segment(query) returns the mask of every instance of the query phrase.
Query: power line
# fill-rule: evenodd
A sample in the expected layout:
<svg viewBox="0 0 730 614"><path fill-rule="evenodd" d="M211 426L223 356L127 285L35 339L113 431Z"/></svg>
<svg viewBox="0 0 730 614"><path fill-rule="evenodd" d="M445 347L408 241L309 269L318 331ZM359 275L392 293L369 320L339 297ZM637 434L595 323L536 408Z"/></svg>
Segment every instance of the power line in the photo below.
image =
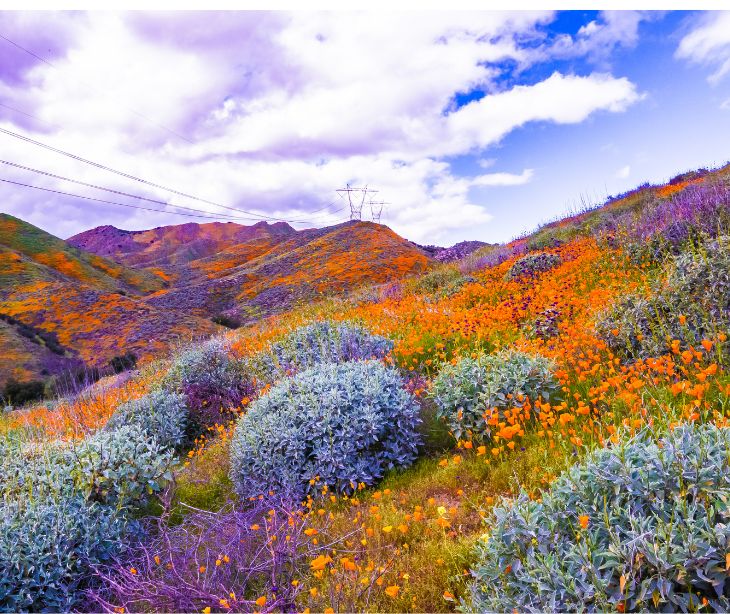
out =
<svg viewBox="0 0 730 614"><path fill-rule="evenodd" d="M207 215L160 210L142 206L105 200L66 192L23 183L7 179L0 178L0 181L6 183L65 196L96 202L137 209L161 213L209 219L221 219L215 215Z"/></svg>
<svg viewBox="0 0 730 614"><path fill-rule="evenodd" d="M75 160L138 182L181 196L194 200L233 211L246 214L260 219L278 221L287 221L286 219L278 218L272 216L268 216L237 208L232 207L208 200L176 190L107 166L57 148L4 128L0 128L0 132L10 136L65 156Z"/></svg>
<svg viewBox="0 0 730 614"><path fill-rule="evenodd" d="M0 163L24 170L36 173L45 176L112 193L165 206L169 206L210 215L223 219L238 219L250 221L257 219L255 218L234 216L223 214L217 214L199 209L192 208L167 202L149 198L142 196L104 187L63 176L0 159Z"/></svg>

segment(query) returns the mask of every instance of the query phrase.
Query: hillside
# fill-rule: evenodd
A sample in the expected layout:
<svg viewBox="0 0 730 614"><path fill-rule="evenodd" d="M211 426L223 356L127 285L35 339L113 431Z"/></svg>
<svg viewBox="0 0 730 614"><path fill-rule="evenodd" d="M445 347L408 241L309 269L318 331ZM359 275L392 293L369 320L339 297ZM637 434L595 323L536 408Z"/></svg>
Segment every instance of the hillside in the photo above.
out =
<svg viewBox="0 0 730 614"><path fill-rule="evenodd" d="M127 351L142 359L163 355L179 340L209 336L220 328L211 319L235 326L290 307L296 302L327 294L346 292L363 284L396 279L425 270L432 261L421 250L383 226L362 222L297 232L285 223L245 225L228 223L186 224L143 231L123 231L110 226L96 228L64 241L11 216L2 215L0 225L0 314L52 336L56 352L51 352L42 337L7 323L0 330L0 344L9 358L0 364L0 387L10 376L24 380L42 378L85 365L99 368Z"/></svg>
<svg viewBox="0 0 730 614"><path fill-rule="evenodd" d="M380 283L424 271L433 261L427 254L386 227L368 222L348 222L337 226L296 231L286 224L260 222L250 227L232 223L186 224L133 232L107 227L96 228L70 238L70 243L143 272L164 276L171 287L155 292L144 300L153 307L179 311L209 318L223 315L241 323L290 308L296 302L327 294L346 292L367 283Z"/></svg>

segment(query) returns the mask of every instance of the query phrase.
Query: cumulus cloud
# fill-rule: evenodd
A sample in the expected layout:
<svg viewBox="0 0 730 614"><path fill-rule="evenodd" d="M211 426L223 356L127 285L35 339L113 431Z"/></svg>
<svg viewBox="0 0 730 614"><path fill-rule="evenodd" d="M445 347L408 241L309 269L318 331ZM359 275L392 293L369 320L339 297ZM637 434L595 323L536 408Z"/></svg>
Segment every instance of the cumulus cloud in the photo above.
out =
<svg viewBox="0 0 730 614"><path fill-rule="evenodd" d="M617 170L615 174L615 177L620 179L624 179L629 177L631 172L631 168L630 165L626 165Z"/></svg>
<svg viewBox="0 0 730 614"><path fill-rule="evenodd" d="M40 32L49 16L27 17L11 31L27 49L50 55L52 66L10 46L0 66L0 102L28 113L25 117L3 108L0 124L91 159L211 201L204 203L131 182L2 136L6 158L68 176L219 214L238 215L209 203L219 203L278 218L300 220L298 226L331 224L347 216L337 203L324 207L344 183L376 185L389 205L382 220L407 237L432 243L447 231L487 222L492 216L472 200L472 187L521 186L534 177L531 168L518 173L494 172L468 177L458 175L448 162L450 156L477 155L482 169L497 163L482 155L513 130L531 122L580 123L596 112L622 112L642 97L631 81L604 72L581 75L555 73L540 82L495 89L505 61L524 65L541 60L534 52L552 12L521 12L329 13L127 13L53 14L61 33L50 50ZM102 221L133 228L187 220L167 215L104 207L67 199L44 199L15 190L10 208L34 222L56 210L58 234L72 234ZM588 25L579 39L631 40L631 18L606 16L597 25ZM80 192L80 188L14 171L10 176L43 186ZM476 90L497 92L459 106L456 96Z"/></svg>
<svg viewBox="0 0 730 614"><path fill-rule="evenodd" d="M715 11L704 14L694 29L684 36L680 42L675 54L679 58L694 63L714 67L714 71L709 75L708 80L712 83L718 83L730 70L730 11Z"/></svg>

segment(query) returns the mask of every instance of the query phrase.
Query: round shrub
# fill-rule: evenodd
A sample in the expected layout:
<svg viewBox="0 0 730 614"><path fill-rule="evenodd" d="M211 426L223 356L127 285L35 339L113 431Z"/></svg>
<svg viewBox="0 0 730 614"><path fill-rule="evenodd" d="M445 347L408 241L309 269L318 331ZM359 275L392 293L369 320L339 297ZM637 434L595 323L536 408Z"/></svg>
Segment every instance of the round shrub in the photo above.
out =
<svg viewBox="0 0 730 614"><path fill-rule="evenodd" d="M730 548L729 498L730 486L730 430L709 425L680 427L657 442L646 433L612 448L599 450L558 478L538 503L523 494L514 502L505 502L495 508L491 531L477 547L478 562L473 571L472 601L466 610L481 611L690 611L730 611L730 584L727 573L727 553Z"/></svg>
<svg viewBox="0 0 730 614"><path fill-rule="evenodd" d="M94 567L112 560L122 552L130 537L137 533L137 526L111 508L97 504L88 504L80 497L26 498L3 501L0 511L0 612L49 611L64 612L73 610L82 605L85 591L95 585Z"/></svg>
<svg viewBox="0 0 730 614"><path fill-rule="evenodd" d="M187 349L176 356L170 369L162 382L163 388L184 394L189 411L188 416L189 435L194 436L217 423L224 423L234 417L242 399L249 394L251 385L241 372L238 363L230 358L228 342L221 338L212 338L204 343Z"/></svg>
<svg viewBox="0 0 730 614"><path fill-rule="evenodd" d="M237 491L243 497L256 496L270 491L300 497L325 484L339 492L352 492L360 482L369 485L381 478L386 470L411 464L415 458L420 441L417 431L420 420L416 401L403 387L403 382L397 372L376 360L336 364L322 364L283 380L251 405L249 410L238 422L231 445L231 476Z"/></svg>
<svg viewBox="0 0 730 614"><path fill-rule="evenodd" d="M494 355L481 355L476 358L464 357L456 365L448 364L443 367L434 380L430 392L438 407L438 416L446 421L456 440L467 439L485 440L491 437L492 429L489 423L496 411L499 415L497 421L502 421L504 410L523 406L528 398L533 404L537 399L547 401L558 390L559 385L553 373L554 367L551 361L541 356L508 350Z"/></svg>
<svg viewBox="0 0 730 614"><path fill-rule="evenodd" d="M185 440L188 411L184 395L161 389L152 392L140 398L121 404L115 411L107 423L105 430L114 430L126 425L136 425L148 434L156 438L161 445L173 448L179 447Z"/></svg>
<svg viewBox="0 0 730 614"><path fill-rule="evenodd" d="M516 261L511 267L507 273L506 278L512 280L531 278L542 272L549 270L561 263L561 258L556 254L545 252L541 253L529 254Z"/></svg>
<svg viewBox="0 0 730 614"><path fill-rule="evenodd" d="M298 328L271 346L270 350L259 355L253 361L253 368L262 379L270 382L284 376L293 374L322 363L333 363L384 358L393 349L393 342L385 337L373 334L362 327L351 322L339 322L321 321Z"/></svg>

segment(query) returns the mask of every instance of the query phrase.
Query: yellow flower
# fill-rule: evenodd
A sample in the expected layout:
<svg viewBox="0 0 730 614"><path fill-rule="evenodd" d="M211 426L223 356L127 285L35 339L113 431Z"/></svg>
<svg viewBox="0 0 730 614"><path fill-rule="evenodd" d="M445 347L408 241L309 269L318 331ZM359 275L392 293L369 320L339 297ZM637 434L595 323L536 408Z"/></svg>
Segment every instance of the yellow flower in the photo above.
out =
<svg viewBox="0 0 730 614"><path fill-rule="evenodd" d="M396 585L391 585L391 586L386 587L385 592L388 596L392 598L396 598L398 595L400 591L400 587Z"/></svg>

